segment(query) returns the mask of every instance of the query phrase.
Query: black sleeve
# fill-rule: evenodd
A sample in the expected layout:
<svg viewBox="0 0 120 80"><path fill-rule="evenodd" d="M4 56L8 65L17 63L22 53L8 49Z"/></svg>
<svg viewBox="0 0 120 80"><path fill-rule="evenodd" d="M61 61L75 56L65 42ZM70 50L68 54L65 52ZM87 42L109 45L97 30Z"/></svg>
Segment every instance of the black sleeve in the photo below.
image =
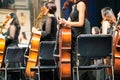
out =
<svg viewBox="0 0 120 80"><path fill-rule="evenodd" d="M45 31L42 31L42 37L44 37L48 35L49 34L50 34L51 29L51 25L52 21L51 18L47 18L45 25L47 25L45 27Z"/></svg>

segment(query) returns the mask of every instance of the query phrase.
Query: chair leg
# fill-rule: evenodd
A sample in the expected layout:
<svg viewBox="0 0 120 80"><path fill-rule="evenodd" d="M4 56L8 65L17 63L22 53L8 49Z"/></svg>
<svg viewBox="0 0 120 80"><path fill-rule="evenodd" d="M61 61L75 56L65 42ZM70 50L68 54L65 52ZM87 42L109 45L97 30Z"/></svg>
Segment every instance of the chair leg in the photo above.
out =
<svg viewBox="0 0 120 80"><path fill-rule="evenodd" d="M79 80L79 71L77 66L77 80Z"/></svg>
<svg viewBox="0 0 120 80"><path fill-rule="evenodd" d="M114 58L112 54L112 61L111 59L112 69L112 80L114 80L114 59L113 61Z"/></svg>
<svg viewBox="0 0 120 80"><path fill-rule="evenodd" d="M78 67L74 67L73 70L73 80L79 80L79 72Z"/></svg>
<svg viewBox="0 0 120 80"><path fill-rule="evenodd" d="M74 74L75 74L74 66L72 70L73 70L72 74L73 72L72 79L73 80L74 80L75 76Z"/></svg>
<svg viewBox="0 0 120 80"><path fill-rule="evenodd" d="M7 70L8 64L8 60L5 60L5 80L7 80Z"/></svg>
<svg viewBox="0 0 120 80"><path fill-rule="evenodd" d="M54 69L52 69L53 76L53 80L54 80Z"/></svg>
<svg viewBox="0 0 120 80"><path fill-rule="evenodd" d="M114 80L114 67L112 65L112 80Z"/></svg>
<svg viewBox="0 0 120 80"><path fill-rule="evenodd" d="M39 70L40 66L38 66L38 80L40 80L40 68Z"/></svg>

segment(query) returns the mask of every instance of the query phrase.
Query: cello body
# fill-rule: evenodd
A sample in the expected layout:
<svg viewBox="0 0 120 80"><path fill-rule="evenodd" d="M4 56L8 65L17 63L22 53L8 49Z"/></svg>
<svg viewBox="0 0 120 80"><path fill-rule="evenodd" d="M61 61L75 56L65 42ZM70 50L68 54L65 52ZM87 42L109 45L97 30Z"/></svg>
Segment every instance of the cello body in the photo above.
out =
<svg viewBox="0 0 120 80"><path fill-rule="evenodd" d="M116 31L114 36L113 39L113 47L114 61L114 70L115 80L116 80L120 79L119 74L120 76L120 30L118 28L117 31Z"/></svg>
<svg viewBox="0 0 120 80"><path fill-rule="evenodd" d="M33 78L35 74L35 72L31 72L31 68L36 66L38 62L39 52L40 47L40 43L41 35L36 33L34 33L32 34L31 43L31 47L29 51L28 62L27 60L26 71L26 77L30 77Z"/></svg>
<svg viewBox="0 0 120 80"><path fill-rule="evenodd" d="M60 76L60 80L70 80L71 74L71 29L67 28L63 28L60 30L59 43L59 51L60 57L59 61L60 69L59 67Z"/></svg>
<svg viewBox="0 0 120 80"><path fill-rule="evenodd" d="M40 46L41 42L40 44L41 38L42 35L38 32L37 31L36 27L37 29L39 22L40 19L42 19L43 14L46 10L47 9L43 7L45 6L41 7L41 13L38 14L40 15L38 15L36 24L35 28L33 26L33 30L34 28L35 30L36 31L32 32L31 42L29 43L31 44L30 47L29 54L26 67L26 77L31 77L32 79L35 75L35 72L31 72L31 68L37 66L39 57L39 52Z"/></svg>
<svg viewBox="0 0 120 80"><path fill-rule="evenodd" d="M5 27L7 22L9 21L10 17L11 16L6 16L6 20L4 21L3 26L1 29L0 40L0 69L2 67L3 61L5 54L6 45L6 41L5 36L4 36L1 34L5 32L3 31L6 31Z"/></svg>
<svg viewBox="0 0 120 80"><path fill-rule="evenodd" d="M0 38L0 69L2 66L4 57L5 47L6 42L5 38Z"/></svg>

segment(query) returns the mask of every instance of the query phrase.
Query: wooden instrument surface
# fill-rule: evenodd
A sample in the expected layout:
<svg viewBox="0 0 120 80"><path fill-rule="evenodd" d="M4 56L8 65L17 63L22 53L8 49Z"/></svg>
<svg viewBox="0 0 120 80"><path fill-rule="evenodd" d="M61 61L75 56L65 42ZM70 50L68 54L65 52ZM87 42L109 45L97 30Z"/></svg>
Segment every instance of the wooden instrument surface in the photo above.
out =
<svg viewBox="0 0 120 80"><path fill-rule="evenodd" d="M2 67L4 56L5 49L5 45L6 41L5 38L0 38L0 69Z"/></svg>
<svg viewBox="0 0 120 80"><path fill-rule="evenodd" d="M59 50L60 58L59 62L60 68L59 67L60 75L60 80L70 80L71 74L71 29L67 28L62 28L60 32L59 41Z"/></svg>
<svg viewBox="0 0 120 80"><path fill-rule="evenodd" d="M113 47L114 61L114 71L115 77L119 75L120 75L120 67L119 69L120 63L120 30L118 29L115 33L114 37L113 38Z"/></svg>
<svg viewBox="0 0 120 80"><path fill-rule="evenodd" d="M5 35L4 37L1 33L0 36L0 69L2 66L5 53L6 46L6 42ZM10 18L10 16L6 16L6 20L4 21L1 31L2 33L6 25Z"/></svg>
<svg viewBox="0 0 120 80"><path fill-rule="evenodd" d="M40 43L41 35L39 34L33 33L32 36L31 43L31 47L29 53L29 55L26 67L26 77L30 77L33 78L35 74L35 72L31 72L31 68L36 66L38 62L39 52L40 47Z"/></svg>
<svg viewBox="0 0 120 80"><path fill-rule="evenodd" d="M38 27L39 19L40 19L44 16L43 15L46 11L46 9L44 5L42 8L41 6L41 13L38 14L40 15L38 15L36 24L35 28L36 30L35 31L35 32L32 33L31 44L30 42L31 46L30 51L29 50L29 55L26 68L26 77L30 77L33 78L35 74L35 72L31 72L31 68L35 67L36 65L37 67L39 54L40 45L41 43L40 44L41 38L41 34L38 34L41 32L37 31L36 31L38 29L36 29Z"/></svg>

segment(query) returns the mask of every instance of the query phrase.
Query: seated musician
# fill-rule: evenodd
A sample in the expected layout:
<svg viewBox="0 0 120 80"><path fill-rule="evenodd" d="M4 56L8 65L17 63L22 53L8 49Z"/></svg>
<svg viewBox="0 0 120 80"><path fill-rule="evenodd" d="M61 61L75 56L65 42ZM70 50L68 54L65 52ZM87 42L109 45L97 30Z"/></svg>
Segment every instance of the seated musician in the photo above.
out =
<svg viewBox="0 0 120 80"><path fill-rule="evenodd" d="M3 30L3 36L5 36L6 40L6 44L7 48L9 46L17 46L18 42L18 36L20 31L20 27L18 19L16 14L14 13L10 13L9 15L8 13L9 19L5 25L4 28L5 26L5 33Z"/></svg>
<svg viewBox="0 0 120 80"><path fill-rule="evenodd" d="M44 10L42 11L44 16L47 16L47 18L45 22L44 22L42 26L42 30L38 29L37 30L34 26L32 29L32 32L35 33L37 33L41 35L41 41L55 41L56 40L57 26L57 18L55 16L56 8L57 10L55 3L53 2L48 2L43 6ZM42 76L44 77L40 77L46 80L49 80L49 77L48 77ZM35 80L39 80L37 78L39 77L35 77ZM38 16L38 18L40 17L42 16ZM49 76L48 73L47 76Z"/></svg>
<svg viewBox="0 0 120 80"><path fill-rule="evenodd" d="M44 5L46 6L43 6L44 10L42 11L44 16L47 16L47 18L42 27L42 30L38 29L37 29L33 27L32 32L38 33L42 35L42 39L41 37L42 41L55 41L56 37L57 27L57 18L55 16L56 8L56 4L55 6L54 2L48 2Z"/></svg>
<svg viewBox="0 0 120 80"><path fill-rule="evenodd" d="M17 47L18 45L18 36L20 31L20 27L18 19L16 14L15 13L11 13L7 15L7 23L5 20L5 23L3 27L5 28L5 29L2 34L4 37L5 35L6 43L6 47L5 54L7 49L9 47ZM19 74L17 73L12 73L7 75L9 76L7 80L14 80L12 79L17 80L15 79L19 80ZM10 64L8 65L13 67L14 66L15 68L15 64Z"/></svg>
<svg viewBox="0 0 120 80"><path fill-rule="evenodd" d="M113 32L115 28L116 22L116 18L112 9L113 8L107 7L105 7L101 9L102 20L101 23L101 34L108 34L113 35ZM111 72L111 68L107 68L106 71L106 72L105 76L106 80L111 80L111 75L112 77ZM110 64L110 59L108 56L105 60L104 58L104 63L106 64Z"/></svg>

